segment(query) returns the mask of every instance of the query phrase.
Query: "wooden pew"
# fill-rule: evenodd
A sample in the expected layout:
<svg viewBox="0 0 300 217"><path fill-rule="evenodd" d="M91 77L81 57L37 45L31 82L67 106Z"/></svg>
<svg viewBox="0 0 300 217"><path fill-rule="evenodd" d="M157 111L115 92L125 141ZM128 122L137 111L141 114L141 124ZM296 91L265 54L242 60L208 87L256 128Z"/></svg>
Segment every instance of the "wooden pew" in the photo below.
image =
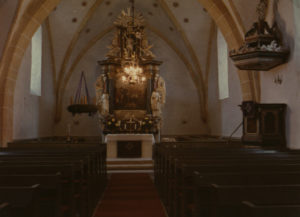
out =
<svg viewBox="0 0 300 217"><path fill-rule="evenodd" d="M55 174L39 175L33 174L35 175L4 175L0 174L0 186L4 187L5 186L20 186L24 185L28 186L33 185L37 183L41 186L39 191L40 195L40 214L45 217L62 216L61 210L62 204L61 199L62 195L61 176L60 172Z"/></svg>
<svg viewBox="0 0 300 217"><path fill-rule="evenodd" d="M64 152L55 153L53 150L45 154L44 151L38 151L36 150L32 152L27 150L26 152L20 151L14 152L11 150L5 153L10 155L8 156L0 156L0 161L6 159L6 161L9 160L10 164L20 164L22 160L26 164L38 164L36 165L46 164L74 163L80 164L80 161L84 160L84 165L78 165L78 167L84 167L84 176L77 180L74 186L78 186L77 189L80 189L82 184L85 183L83 187L88 195L88 198L81 197L80 201L76 207L85 206L91 206L83 209L88 209L90 213L93 212L93 209L96 205L101 193L102 193L105 186L106 179L105 177L106 173L99 171L104 169L93 165L85 160L91 161L90 157L82 153ZM80 190L76 190L77 194L83 195L85 193L80 193ZM77 172L77 178L79 173L83 172ZM99 184L102 185L99 189ZM99 181L101 178L102 182Z"/></svg>
<svg viewBox="0 0 300 217"><path fill-rule="evenodd" d="M274 205L278 204L287 205L296 205L300 204L300 185L262 185L240 186L224 186L212 184L210 191L211 191L211 196L209 199L209 209L211 217L218 217L241 216L242 202L245 201L252 201L255 203L267 205Z"/></svg>
<svg viewBox="0 0 300 217"><path fill-rule="evenodd" d="M196 170L201 174L215 173L219 173L227 171L228 172L232 172L239 173L245 171L253 172L257 172L261 171L261 172L273 170L277 172L290 170L291 171L298 171L300 168L300 164L280 164L276 165L270 164L256 164L255 162L249 163L243 163L243 161L239 162L239 164L235 164L231 162L227 164L225 160L222 164L217 164L215 165L212 163L205 165L201 164L199 165L195 164L189 165L191 164L186 164L180 165L177 169L176 175L173 181L168 180L165 189L165 198L167 201L167 205L171 212L174 207L179 207L178 204L185 191L189 190L193 190L191 187L193 183L190 182L191 174Z"/></svg>
<svg viewBox="0 0 300 217"><path fill-rule="evenodd" d="M188 203L186 204L181 204L180 207L183 207L183 213L181 213L181 216L196 216L207 215L209 205L207 202L207 198L211 198L211 183L217 183L218 185L235 186L244 186L263 185L267 186L286 185L296 185L300 184L300 172L282 172L278 173L270 171L266 171L262 173L249 172L245 171L242 173L230 173L210 174L204 175L196 178L197 187L192 189L194 190L190 192L190 195L185 195L186 198L183 198L182 203ZM188 205L192 205L192 207L195 207L193 215L191 214L191 210L187 209ZM195 199L191 200L192 196Z"/></svg>
<svg viewBox="0 0 300 217"><path fill-rule="evenodd" d="M232 170L228 170L231 172L239 173L246 169L246 170L252 168L253 173L262 163L264 167L258 170L262 172L274 169L280 171L285 171L289 169L296 171L299 170L299 156L293 156L289 153L284 153L271 150L264 151L264 150L242 150L233 149L228 151L223 148L219 149L205 148L194 149L188 148L184 148L174 149L169 152L168 148L163 147L164 150L155 149L155 182L161 194L166 197L164 203L170 206L168 211L172 210L172 206L177 207L178 204L167 204L174 200L180 200L184 191L176 191L169 195L170 189L180 189L180 186L184 183L187 173L191 174L200 166L202 173L206 174L210 173L223 172L230 168L227 166L223 167L220 164L218 169L214 166L213 170L209 165L217 161L230 165L230 160ZM207 162L203 161L198 161L189 160L192 158L205 158ZM241 168L240 163L246 165L246 168ZM251 163L244 163L242 162L250 159ZM277 163L274 168L274 162L278 162ZM185 159L189 159L188 163ZM236 160L240 158L240 162ZM204 167L208 167L205 170ZM179 183L178 180L182 180ZM171 216L175 213L171 213ZM179 169L179 173L177 173Z"/></svg>
<svg viewBox="0 0 300 217"><path fill-rule="evenodd" d="M33 186L29 186L7 187L9 186L4 187L0 186L0 201L7 201L11 206L10 213L11 217L20 217L18 216L27 217L41 217L39 210L40 197L39 190L39 185L34 185Z"/></svg>
<svg viewBox="0 0 300 217"><path fill-rule="evenodd" d="M7 202L0 202L0 217L12 217L11 210L11 205Z"/></svg>
<svg viewBox="0 0 300 217"><path fill-rule="evenodd" d="M278 205L280 204L274 205L260 205L247 201L243 201L242 204L241 217L299 217L300 209L300 204L296 205Z"/></svg>
<svg viewBox="0 0 300 217"><path fill-rule="evenodd" d="M52 174L59 172L61 173L62 189L62 202L64 206L63 209L63 213L65 213L65 216L74 216L77 210L75 209L76 203L76 195L74 183L75 183L75 167L71 164L60 164L58 165L14 165L0 166L0 174L5 175L3 174L10 175L32 175L37 174L41 175Z"/></svg>
<svg viewBox="0 0 300 217"><path fill-rule="evenodd" d="M7 148L1 149L0 156L0 161L6 158L10 162L16 162L8 164L18 164L24 161L28 164L36 163L41 164L57 164L52 161L59 161L59 163L63 163L63 158L70 160L73 158L73 161L77 159L84 161L84 179L86 179L87 186L84 188L87 188L92 196L89 196L90 200L82 197L80 198L81 200L76 207L80 207L84 202L88 205L91 205L88 209L89 215L92 213L102 192L103 193L106 182L105 146L104 148L103 146L95 148L95 145L86 148L78 144L78 147L72 148L58 147L54 148L48 147L46 149L32 148ZM80 183L77 179L75 183Z"/></svg>

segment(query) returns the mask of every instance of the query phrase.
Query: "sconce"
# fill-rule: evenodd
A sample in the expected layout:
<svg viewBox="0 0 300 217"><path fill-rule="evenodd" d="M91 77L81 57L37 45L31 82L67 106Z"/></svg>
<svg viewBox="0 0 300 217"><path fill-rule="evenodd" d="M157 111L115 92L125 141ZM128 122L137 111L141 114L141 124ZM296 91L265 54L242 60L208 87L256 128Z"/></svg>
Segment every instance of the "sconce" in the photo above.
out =
<svg viewBox="0 0 300 217"><path fill-rule="evenodd" d="M282 75L279 75L279 74L274 77L274 82L275 84L279 84L280 85L282 83L283 79L282 80Z"/></svg>

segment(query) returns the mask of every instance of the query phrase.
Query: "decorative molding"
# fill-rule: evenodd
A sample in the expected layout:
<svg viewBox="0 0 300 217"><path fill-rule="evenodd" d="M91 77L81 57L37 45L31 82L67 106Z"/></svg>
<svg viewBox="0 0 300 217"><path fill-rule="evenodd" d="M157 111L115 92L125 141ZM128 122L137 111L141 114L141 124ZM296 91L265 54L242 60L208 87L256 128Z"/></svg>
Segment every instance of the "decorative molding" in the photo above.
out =
<svg viewBox="0 0 300 217"><path fill-rule="evenodd" d="M76 44L78 40L81 33L82 32L83 32L85 28L87 23L93 15L101 3L103 3L104 0L96 0L96 1L91 7L81 22L77 30L73 36L71 41L70 42L65 54L60 70L58 74L58 77L56 89L56 103L59 104L60 95L60 91L63 81L67 66L71 57L71 55ZM57 123L60 119L60 114L55 113L55 120Z"/></svg>
<svg viewBox="0 0 300 217"><path fill-rule="evenodd" d="M7 142L11 141L13 137L13 107L14 109L13 101L16 82L19 68L24 55L24 52L30 43L31 37L42 22L49 14L52 10L61 0L32 0L28 5L22 15L20 14L20 10L17 11L17 17L12 25L1 61L0 68L0 141L2 146L6 146ZM16 19L20 17L20 19Z"/></svg>
<svg viewBox="0 0 300 217"><path fill-rule="evenodd" d="M233 14L232 14L235 21L236 21L237 25L240 30L240 34L244 35L246 31L246 29L244 25L243 24L240 14L235 6L233 2L233 0L228 0L229 5L231 10Z"/></svg>
<svg viewBox="0 0 300 217"><path fill-rule="evenodd" d="M48 16L45 22L47 33L50 45L50 51L51 61L52 71L53 79L54 95L55 93L57 83L56 78L57 80L56 74L57 76L56 65L54 49L54 46L52 34L52 30L50 24L49 18Z"/></svg>
<svg viewBox="0 0 300 217"><path fill-rule="evenodd" d="M209 79L209 75L211 68L211 57L213 41L217 38L215 36L216 30L216 26L214 21L212 20L211 19L211 24L210 28L208 44L206 60L206 65L205 72L204 83L206 92L205 93L205 102L207 103L206 108L208 108L208 91ZM208 115L208 111L206 111L207 113Z"/></svg>
<svg viewBox="0 0 300 217"><path fill-rule="evenodd" d="M85 29L87 23L93 15L98 7L103 1L104 0L96 0L96 1L91 7L81 22L78 28L74 34L69 44L67 49L58 75L57 91L58 93L60 88L62 81L63 83L63 77L68 63L74 48L78 40L80 35L84 30L84 27Z"/></svg>

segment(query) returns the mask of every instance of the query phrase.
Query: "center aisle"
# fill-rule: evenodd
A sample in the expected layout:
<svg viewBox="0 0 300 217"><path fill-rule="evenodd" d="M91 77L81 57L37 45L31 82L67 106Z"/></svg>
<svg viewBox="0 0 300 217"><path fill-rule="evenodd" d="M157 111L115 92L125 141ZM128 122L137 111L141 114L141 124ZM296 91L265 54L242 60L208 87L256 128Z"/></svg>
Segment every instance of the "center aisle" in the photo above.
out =
<svg viewBox="0 0 300 217"><path fill-rule="evenodd" d="M112 174L108 184L108 186L103 198L98 207L95 213L94 217L167 217L164 210L155 187L149 175L150 174L128 174L125 173L121 174Z"/></svg>

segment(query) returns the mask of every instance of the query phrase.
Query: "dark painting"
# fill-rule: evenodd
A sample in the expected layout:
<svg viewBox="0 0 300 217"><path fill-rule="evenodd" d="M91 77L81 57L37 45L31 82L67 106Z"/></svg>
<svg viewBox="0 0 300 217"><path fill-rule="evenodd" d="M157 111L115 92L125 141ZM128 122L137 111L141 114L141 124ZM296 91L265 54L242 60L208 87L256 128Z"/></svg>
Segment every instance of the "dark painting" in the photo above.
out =
<svg viewBox="0 0 300 217"><path fill-rule="evenodd" d="M129 83L123 82L120 78L116 80L115 91L114 108L117 110L146 110L146 106L147 102L146 103L147 91L147 82L145 81L138 83Z"/></svg>

